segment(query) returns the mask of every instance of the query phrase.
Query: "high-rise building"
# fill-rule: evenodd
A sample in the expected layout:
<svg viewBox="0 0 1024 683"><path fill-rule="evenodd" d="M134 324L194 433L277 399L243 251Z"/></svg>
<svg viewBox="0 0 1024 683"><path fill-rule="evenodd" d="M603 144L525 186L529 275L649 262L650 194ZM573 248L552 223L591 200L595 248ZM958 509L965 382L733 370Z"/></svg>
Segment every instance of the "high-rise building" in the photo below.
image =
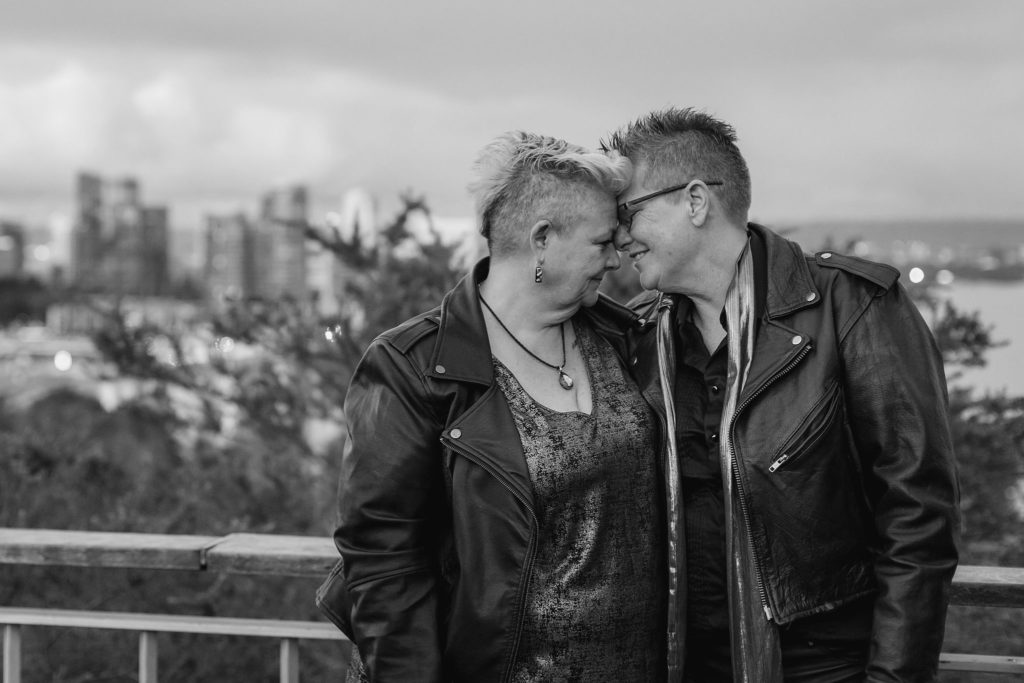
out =
<svg viewBox="0 0 1024 683"><path fill-rule="evenodd" d="M253 255L254 275L251 294L257 297L271 299L290 297L303 302L307 296L306 277L306 240L308 195L305 187L297 186L266 193L262 198L260 215L253 227Z"/></svg>
<svg viewBox="0 0 1024 683"><path fill-rule="evenodd" d="M344 288L347 280L354 275L352 270L342 262L334 252L313 240L307 243L307 284L317 312L324 317L334 317L346 311L345 301L338 295ZM326 228L348 244L357 244L368 251L378 244L376 216L376 204L372 196L363 188L352 188L343 193L338 210L327 213ZM333 237L327 233L328 240Z"/></svg>
<svg viewBox="0 0 1024 683"><path fill-rule="evenodd" d="M141 294L151 294L165 293L170 280L169 273L169 213L166 207L148 206L141 209L141 232L142 238L139 253L143 268L138 280L141 287Z"/></svg>
<svg viewBox="0 0 1024 683"><path fill-rule="evenodd" d="M25 237L23 227L16 223L5 221L0 221L0 277L12 277L21 275L24 269L25 255Z"/></svg>
<svg viewBox="0 0 1024 683"><path fill-rule="evenodd" d="M141 204L138 182L133 177L110 182L92 173L79 173L77 181L77 210L72 239L72 278L76 285L87 290L123 295L159 295L166 290L168 282L168 209L161 207L146 207Z"/></svg>
<svg viewBox="0 0 1024 683"><path fill-rule="evenodd" d="M315 311L322 316L336 316L340 310L340 302L338 294L340 283L340 265L335 254L318 242L311 240L307 242L306 261L307 265L306 282L310 297L315 307Z"/></svg>
<svg viewBox="0 0 1024 683"><path fill-rule="evenodd" d="M227 299L241 299L251 295L253 276L253 247L252 232L249 222L242 213L221 216L213 215L207 216L205 279L211 297L216 305Z"/></svg>

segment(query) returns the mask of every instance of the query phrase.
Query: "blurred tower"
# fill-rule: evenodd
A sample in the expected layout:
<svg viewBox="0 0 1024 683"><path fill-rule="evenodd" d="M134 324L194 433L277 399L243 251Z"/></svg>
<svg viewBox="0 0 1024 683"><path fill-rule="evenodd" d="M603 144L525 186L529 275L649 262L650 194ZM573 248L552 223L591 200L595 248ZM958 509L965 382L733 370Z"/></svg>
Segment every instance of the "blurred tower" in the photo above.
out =
<svg viewBox="0 0 1024 683"><path fill-rule="evenodd" d="M240 299L249 296L252 289L253 273L253 243L250 224L242 213L221 216L207 215L205 278L213 301L216 305L227 299Z"/></svg>
<svg viewBox="0 0 1024 683"><path fill-rule="evenodd" d="M361 244L368 248L373 246L377 243L376 205L371 195L365 190L361 188L354 188L347 191L342 195L339 213L338 229L345 240L350 242L357 233Z"/></svg>
<svg viewBox="0 0 1024 683"><path fill-rule="evenodd" d="M104 181L99 175L81 172L77 179L77 213L72 235L72 276L75 284L88 290L115 294L156 295L163 293L167 286L168 238L167 209L162 207L144 207L140 203L138 182L132 178L115 181Z"/></svg>
<svg viewBox="0 0 1024 683"><path fill-rule="evenodd" d="M306 240L308 197L305 186L297 186L280 190L268 192L262 198L260 215L253 227L253 257L254 275L251 292L253 296L270 299L288 296L300 301L306 299Z"/></svg>
<svg viewBox="0 0 1024 683"><path fill-rule="evenodd" d="M332 251L324 247L320 243L310 240L307 244L306 262L307 266L307 287L314 303L316 312L320 315L329 317L337 315L340 311L338 272L340 265L336 256Z"/></svg>
<svg viewBox="0 0 1024 683"><path fill-rule="evenodd" d="M345 308L339 294L351 273L335 253L310 239L307 245L307 282L318 312L322 316L336 316ZM375 203L371 195L361 188L353 188L342 194L338 212L327 212L326 223L327 230L336 230L344 241L351 243L357 234L362 248L368 248L377 242L377 227L375 221Z"/></svg>
<svg viewBox="0 0 1024 683"><path fill-rule="evenodd" d="M21 275L24 269L25 257L25 238L24 231L21 225L12 222L0 221L0 277L13 277Z"/></svg>
<svg viewBox="0 0 1024 683"><path fill-rule="evenodd" d="M153 295L165 293L169 281L169 240L168 209L164 207L143 207L141 211L141 242L138 254L142 269L137 281L140 286L140 293Z"/></svg>

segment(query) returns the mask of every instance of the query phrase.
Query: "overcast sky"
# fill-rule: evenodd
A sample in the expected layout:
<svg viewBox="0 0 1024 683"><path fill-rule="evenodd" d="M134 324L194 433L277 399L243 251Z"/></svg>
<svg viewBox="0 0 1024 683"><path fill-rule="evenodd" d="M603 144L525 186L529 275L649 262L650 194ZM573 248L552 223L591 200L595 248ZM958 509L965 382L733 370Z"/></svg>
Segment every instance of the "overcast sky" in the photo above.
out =
<svg viewBox="0 0 1024 683"><path fill-rule="evenodd" d="M254 210L260 192L287 183L307 183L321 212L337 204L344 190L362 186L378 198L385 214L405 188L423 193L439 216L470 216L472 209L465 188L475 151L501 131L522 127L594 147L606 132L651 109L670 104L699 106L735 124L753 176L754 217L770 222L857 218L1024 217L1024 37L1024 3L936 0L835 2L804 0L730 2L518 1L417 1L123 0L5 0L0 13L0 217L42 222L55 212L71 212L74 174L81 169L140 178L146 202L170 205L175 225L195 225L204 211Z"/></svg>

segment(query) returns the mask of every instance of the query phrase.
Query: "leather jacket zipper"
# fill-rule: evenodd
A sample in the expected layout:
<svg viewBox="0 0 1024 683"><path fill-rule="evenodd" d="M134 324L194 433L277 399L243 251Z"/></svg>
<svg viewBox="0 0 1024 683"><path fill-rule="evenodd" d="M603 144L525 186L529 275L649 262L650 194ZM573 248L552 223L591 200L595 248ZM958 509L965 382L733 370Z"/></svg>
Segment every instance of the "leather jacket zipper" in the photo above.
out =
<svg viewBox="0 0 1024 683"><path fill-rule="evenodd" d="M509 484L501 472L489 464L478 458L469 450L453 439L442 436L441 440L442 444L465 457L485 470L497 480L499 484L518 500L530 514L532 525L523 574L517 598L517 608L519 617L515 627L512 645L505 671L502 678L503 683L510 681L514 670L514 665L521 640L524 614L536 553L538 521L532 504Z"/></svg>
<svg viewBox="0 0 1024 683"><path fill-rule="evenodd" d="M764 613L769 621L774 620L774 613L770 606L764 582L762 566L754 545L752 530L746 497L741 478L738 471L739 466L735 448L735 425L742 410L755 398L777 380L798 364L812 350L809 342L802 350L781 369L764 383L757 391L749 396L735 411L730 426L730 458L733 471L733 475L738 491L740 506L751 554L754 559L756 584Z"/></svg>
<svg viewBox="0 0 1024 683"><path fill-rule="evenodd" d="M769 473L774 473L784 465L797 457L810 450L811 446L815 445L821 436L829 426L839 407L839 401L832 401L832 405L829 406L821 419L821 424L810 434L806 437L785 450L777 459L772 462L768 469Z"/></svg>

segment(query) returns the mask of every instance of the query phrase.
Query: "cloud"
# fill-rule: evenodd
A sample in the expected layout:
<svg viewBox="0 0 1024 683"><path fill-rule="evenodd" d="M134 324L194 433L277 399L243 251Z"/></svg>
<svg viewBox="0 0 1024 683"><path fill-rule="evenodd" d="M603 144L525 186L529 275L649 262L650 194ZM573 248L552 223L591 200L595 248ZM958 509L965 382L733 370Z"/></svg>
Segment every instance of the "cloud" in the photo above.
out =
<svg viewBox="0 0 1024 683"><path fill-rule="evenodd" d="M201 217L202 211L254 206L259 193L274 185L299 181L310 185L316 202L335 210L345 189L361 186L380 198L384 217L405 189L422 193L441 215L471 215L466 188L471 160L482 145L504 129L525 128L592 145L611 129L652 108L673 104L706 107L736 124L755 179L755 210L768 219L823 215L1024 214L1014 178L1024 144L1017 123L1024 114L1024 48L1017 34L1024 12L1021 3L990 4L983 11L949 0L866 1L855 5L788 0L771 3L710 3L697 12L684 3L639 2L627 10L612 0L554 3L532 0L495 4L455 0L441 9L428 3L311 0L297 7L272 0L215 3L187 0L172 5L116 0L56 0L5 7L0 46L0 212L17 205L70 202L74 171L87 167L108 175L139 175L147 201L174 204L173 217ZM969 201L945 189L957 182L968 190Z"/></svg>
<svg viewBox="0 0 1024 683"><path fill-rule="evenodd" d="M437 175L438 162L449 163L443 152L460 134L460 127L472 129L473 107L426 90L371 78L354 71L298 62L254 67L200 56L182 60L151 58L125 69L101 52L70 62L56 62L13 85L0 85L0 160L0 180L8 196L52 192L55 182L67 187L76 170L91 169L106 175L138 175L143 181L144 195L224 202L253 200L259 192L279 184L303 183L336 188L339 195L349 184L411 183L418 176ZM12 81L6 74L18 72L16 60L0 50L0 84Z"/></svg>

